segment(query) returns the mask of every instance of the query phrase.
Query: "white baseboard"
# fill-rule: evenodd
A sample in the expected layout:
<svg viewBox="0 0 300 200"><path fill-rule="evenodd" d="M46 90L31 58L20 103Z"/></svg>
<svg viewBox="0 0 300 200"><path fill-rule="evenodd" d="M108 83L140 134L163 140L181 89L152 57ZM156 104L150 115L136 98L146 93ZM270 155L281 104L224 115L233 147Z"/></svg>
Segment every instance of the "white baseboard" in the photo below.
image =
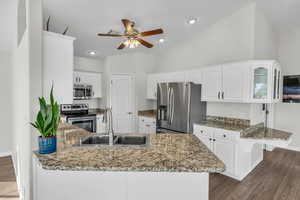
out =
<svg viewBox="0 0 300 200"><path fill-rule="evenodd" d="M0 157L5 157L13 155L12 154L12 152L0 152Z"/></svg>
<svg viewBox="0 0 300 200"><path fill-rule="evenodd" d="M287 146L285 149L293 151L297 151L300 152L300 147L294 146Z"/></svg>

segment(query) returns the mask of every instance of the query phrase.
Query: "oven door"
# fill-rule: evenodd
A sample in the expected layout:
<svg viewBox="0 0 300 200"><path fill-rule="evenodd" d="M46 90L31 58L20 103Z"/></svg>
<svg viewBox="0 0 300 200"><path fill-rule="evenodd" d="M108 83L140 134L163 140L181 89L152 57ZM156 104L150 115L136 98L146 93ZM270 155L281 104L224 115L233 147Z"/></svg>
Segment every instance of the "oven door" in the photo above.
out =
<svg viewBox="0 0 300 200"><path fill-rule="evenodd" d="M68 123L69 123L83 129L93 133L97 132L96 131L96 116L91 116L87 117L71 117L67 119Z"/></svg>

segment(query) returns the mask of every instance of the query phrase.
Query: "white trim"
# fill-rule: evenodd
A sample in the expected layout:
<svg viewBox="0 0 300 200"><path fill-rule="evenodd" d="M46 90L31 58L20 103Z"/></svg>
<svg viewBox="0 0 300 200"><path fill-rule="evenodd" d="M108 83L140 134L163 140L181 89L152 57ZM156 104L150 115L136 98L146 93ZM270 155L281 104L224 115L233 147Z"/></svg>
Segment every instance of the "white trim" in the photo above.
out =
<svg viewBox="0 0 300 200"><path fill-rule="evenodd" d="M293 151L296 151L300 152L300 147L294 146L289 146L285 147L285 149ZM282 148L281 146L280 148Z"/></svg>
<svg viewBox="0 0 300 200"><path fill-rule="evenodd" d="M1 152L0 155L0 157L5 157L13 155L12 154L12 152Z"/></svg>
<svg viewBox="0 0 300 200"><path fill-rule="evenodd" d="M74 41L75 40L77 39L74 37L69 36L65 35L52 32L48 31L43 31L43 36L48 36L60 38Z"/></svg>

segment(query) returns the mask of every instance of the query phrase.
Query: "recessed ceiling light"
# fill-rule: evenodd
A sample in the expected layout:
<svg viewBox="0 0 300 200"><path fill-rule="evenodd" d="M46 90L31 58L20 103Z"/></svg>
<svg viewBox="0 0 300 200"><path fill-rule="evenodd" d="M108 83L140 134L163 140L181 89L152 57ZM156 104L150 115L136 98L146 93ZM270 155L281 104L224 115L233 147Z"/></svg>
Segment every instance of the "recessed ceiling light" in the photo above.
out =
<svg viewBox="0 0 300 200"><path fill-rule="evenodd" d="M162 37L160 40L159 38L159 42L162 43L165 41Z"/></svg>
<svg viewBox="0 0 300 200"><path fill-rule="evenodd" d="M92 56L95 56L97 54L96 51L89 51L88 54Z"/></svg>
<svg viewBox="0 0 300 200"><path fill-rule="evenodd" d="M191 25L196 23L197 21L197 19L195 18L190 19L188 20L188 24L190 24Z"/></svg>

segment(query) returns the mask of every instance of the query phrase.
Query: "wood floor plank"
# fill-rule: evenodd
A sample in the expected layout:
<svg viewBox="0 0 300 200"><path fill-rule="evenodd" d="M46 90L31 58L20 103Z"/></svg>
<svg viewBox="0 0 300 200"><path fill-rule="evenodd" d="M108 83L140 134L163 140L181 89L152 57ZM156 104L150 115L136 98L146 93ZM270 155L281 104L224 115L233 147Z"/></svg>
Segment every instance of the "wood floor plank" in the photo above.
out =
<svg viewBox="0 0 300 200"><path fill-rule="evenodd" d="M231 178L218 174L210 174L210 200L300 200L300 152L297 152L280 149L276 149L272 152L264 152L264 160L241 182L235 182Z"/></svg>
<svg viewBox="0 0 300 200"><path fill-rule="evenodd" d="M16 180L13 166L11 157L1 157L0 160L0 200L19 200L19 195L18 193Z"/></svg>

